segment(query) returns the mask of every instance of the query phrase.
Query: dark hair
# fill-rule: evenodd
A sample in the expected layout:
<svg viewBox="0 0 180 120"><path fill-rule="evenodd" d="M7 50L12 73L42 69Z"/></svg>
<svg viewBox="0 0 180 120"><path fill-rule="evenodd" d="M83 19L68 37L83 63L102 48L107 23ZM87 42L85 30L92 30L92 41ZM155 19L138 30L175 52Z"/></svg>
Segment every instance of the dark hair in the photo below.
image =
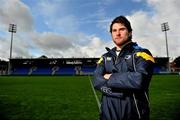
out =
<svg viewBox="0 0 180 120"><path fill-rule="evenodd" d="M128 30L128 32L132 32L131 24L130 23L126 17L122 16L119 16L115 18L112 22L110 26L110 31L112 34L112 27L114 23L120 23L124 25Z"/></svg>

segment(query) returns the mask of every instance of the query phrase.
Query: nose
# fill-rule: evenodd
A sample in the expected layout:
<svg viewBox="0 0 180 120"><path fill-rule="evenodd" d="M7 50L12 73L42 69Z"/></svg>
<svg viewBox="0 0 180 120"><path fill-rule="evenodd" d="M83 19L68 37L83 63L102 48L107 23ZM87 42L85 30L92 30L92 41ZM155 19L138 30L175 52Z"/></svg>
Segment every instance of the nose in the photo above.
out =
<svg viewBox="0 0 180 120"><path fill-rule="evenodd" d="M120 31L117 31L116 35L119 36L121 35Z"/></svg>

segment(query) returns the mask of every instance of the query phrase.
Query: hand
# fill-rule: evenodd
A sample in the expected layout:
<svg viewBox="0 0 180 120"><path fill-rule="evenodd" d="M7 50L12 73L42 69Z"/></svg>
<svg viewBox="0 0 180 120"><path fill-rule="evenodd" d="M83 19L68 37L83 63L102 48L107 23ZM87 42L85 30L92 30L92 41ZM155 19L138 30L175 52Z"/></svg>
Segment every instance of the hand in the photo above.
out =
<svg viewBox="0 0 180 120"><path fill-rule="evenodd" d="M104 77L106 80L110 80L109 79L112 74L105 74Z"/></svg>

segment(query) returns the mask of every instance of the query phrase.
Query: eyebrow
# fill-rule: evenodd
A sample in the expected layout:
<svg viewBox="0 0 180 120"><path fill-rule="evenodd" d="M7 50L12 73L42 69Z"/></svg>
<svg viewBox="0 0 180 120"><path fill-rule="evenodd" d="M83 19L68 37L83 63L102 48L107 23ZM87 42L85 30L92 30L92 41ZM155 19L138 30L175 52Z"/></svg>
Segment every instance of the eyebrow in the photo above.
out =
<svg viewBox="0 0 180 120"><path fill-rule="evenodd" d="M123 30L127 28L125 27L121 27L123 28L117 28L119 29L113 28L112 31L119 30Z"/></svg>

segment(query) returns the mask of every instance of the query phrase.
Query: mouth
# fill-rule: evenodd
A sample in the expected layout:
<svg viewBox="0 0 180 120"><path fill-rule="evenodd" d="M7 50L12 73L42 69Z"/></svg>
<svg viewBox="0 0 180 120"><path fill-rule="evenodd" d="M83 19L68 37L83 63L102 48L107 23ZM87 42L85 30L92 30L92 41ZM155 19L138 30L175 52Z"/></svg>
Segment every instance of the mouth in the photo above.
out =
<svg viewBox="0 0 180 120"><path fill-rule="evenodd" d="M117 37L114 39L118 40L116 39L121 39L121 37Z"/></svg>

